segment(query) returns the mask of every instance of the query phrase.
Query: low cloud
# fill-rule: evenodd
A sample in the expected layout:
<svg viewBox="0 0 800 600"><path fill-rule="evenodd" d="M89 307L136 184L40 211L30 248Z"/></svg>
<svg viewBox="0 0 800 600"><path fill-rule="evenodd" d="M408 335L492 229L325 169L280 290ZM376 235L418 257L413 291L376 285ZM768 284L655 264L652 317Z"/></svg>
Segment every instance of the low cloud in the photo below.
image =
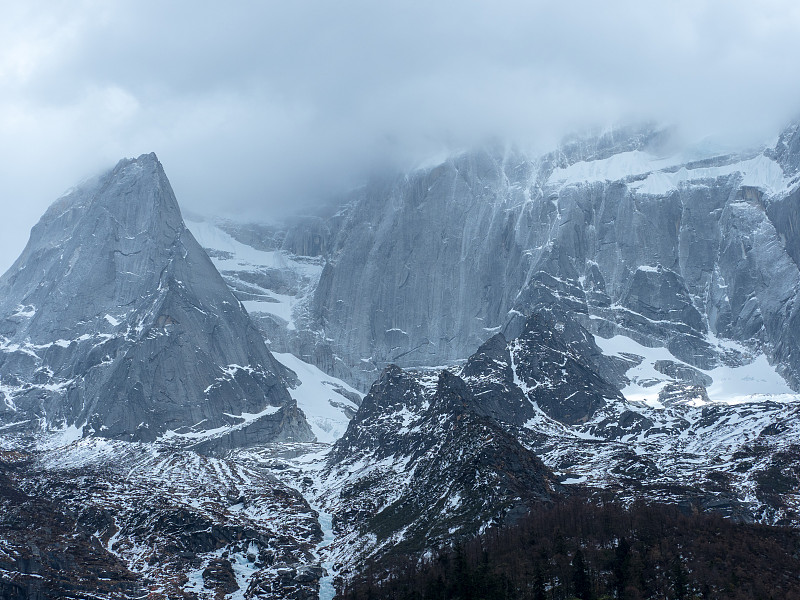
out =
<svg viewBox="0 0 800 600"><path fill-rule="evenodd" d="M3 216L0 268L5 269L18 254L37 216L67 187L126 156L157 152L185 209L267 219L292 207L355 185L373 169L414 165L430 156L483 143L487 138L504 139L535 149L547 149L569 130L647 118L678 125L687 138L716 136L741 145L765 142L800 111L800 74L795 63L800 53L800 8L789 2L573 2L569 3L464 1L439 3L346 1L257 2L229 4L186 2L111 3L90 1L26 3L22 8L4 8L0 24L0 194Z"/></svg>

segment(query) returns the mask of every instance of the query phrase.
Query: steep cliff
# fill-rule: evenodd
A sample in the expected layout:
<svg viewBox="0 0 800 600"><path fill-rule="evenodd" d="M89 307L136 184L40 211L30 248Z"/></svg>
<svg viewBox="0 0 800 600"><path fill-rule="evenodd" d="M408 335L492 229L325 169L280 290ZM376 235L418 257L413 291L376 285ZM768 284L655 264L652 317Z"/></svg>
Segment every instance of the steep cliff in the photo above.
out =
<svg viewBox="0 0 800 600"><path fill-rule="evenodd" d="M53 204L32 231L26 250L0 280L0 388L3 422L25 428L61 429L128 440L152 440L166 436L191 441L220 436L212 445L227 446L288 439L303 441L314 437L285 385L294 381L294 374L274 360L247 314L185 226L173 192L160 163L153 154L122 161L109 173L78 186Z"/></svg>
<svg viewBox="0 0 800 600"><path fill-rule="evenodd" d="M664 154L668 132L628 130L569 142L550 154L534 157L508 149L489 149L456 155L437 166L369 184L353 193L329 222L325 240L313 253L325 257L320 272L295 308L296 331L283 336L273 328L268 335L282 346L303 354L329 372L366 387L387 363L409 366L439 365L465 359L474 348L499 331L513 338L528 314L542 309L572 312L592 332L607 338L620 333L648 346L666 346L675 358L702 369L739 364L763 353L794 388L800 383L797 292L800 288L798 229L797 135L787 130L776 148L743 155ZM286 239L296 240L323 229L317 221L290 226ZM720 347L719 338L743 342L748 352L736 355ZM295 243L286 252L302 252L302 246Z"/></svg>

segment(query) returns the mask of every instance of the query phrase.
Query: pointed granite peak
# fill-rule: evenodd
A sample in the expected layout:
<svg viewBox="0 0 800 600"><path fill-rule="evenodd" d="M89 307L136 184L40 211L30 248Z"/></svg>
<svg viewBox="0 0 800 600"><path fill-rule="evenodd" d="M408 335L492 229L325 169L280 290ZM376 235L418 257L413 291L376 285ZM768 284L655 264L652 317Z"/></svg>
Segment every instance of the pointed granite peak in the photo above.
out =
<svg viewBox="0 0 800 600"><path fill-rule="evenodd" d="M173 236L183 228L183 221L177 200L162 165L154 153L140 155L137 159L122 159L101 181L101 185L95 197L95 209L108 211L125 230L125 234L134 236L143 233L157 231L163 235Z"/></svg>
<svg viewBox="0 0 800 600"><path fill-rule="evenodd" d="M7 391L10 420L42 424L49 428L71 426L85 432L126 439L147 440L163 437L201 441L209 430L238 432L223 444L281 440L307 441L314 437L284 385L294 376L272 357L262 338L209 259L184 224L174 192L155 154L146 154L134 159L124 159L104 175L79 185L56 202L33 229L29 243L16 263L0 280L0 382Z"/></svg>

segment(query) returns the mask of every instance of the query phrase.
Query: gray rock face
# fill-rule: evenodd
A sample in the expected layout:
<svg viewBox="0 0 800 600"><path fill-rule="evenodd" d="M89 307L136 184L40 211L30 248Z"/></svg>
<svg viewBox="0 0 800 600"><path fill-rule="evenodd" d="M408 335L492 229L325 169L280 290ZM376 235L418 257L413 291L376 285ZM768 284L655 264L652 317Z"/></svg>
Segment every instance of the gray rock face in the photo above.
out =
<svg viewBox="0 0 800 600"><path fill-rule="evenodd" d="M286 251L322 254L327 260L306 313L304 327L280 341L330 372L365 388L388 363L409 367L447 364L467 357L475 347L499 331L510 338L519 333L522 317L546 308L574 314L591 332L605 336L624 334L647 346L665 346L678 358L704 370L742 359L716 345L715 337L739 340L756 352L764 352L793 386L800 384L800 336L797 295L800 285L800 197L795 174L800 163L796 130L789 129L776 148L758 155L712 157L702 160L662 159L653 154L666 144L667 133L634 130L566 143L556 152L540 157L493 149L459 154L438 166L367 185L348 198L327 228L316 221L291 227L285 240L295 240Z"/></svg>
<svg viewBox="0 0 800 600"><path fill-rule="evenodd" d="M796 175L800 169L800 124L794 124L782 132L775 147L769 154L779 162L786 173L791 176Z"/></svg>
<svg viewBox="0 0 800 600"><path fill-rule="evenodd" d="M713 382L713 378L693 368L668 360L659 360L654 363L654 368L659 372L668 376L687 383L704 387L709 387Z"/></svg>
<svg viewBox="0 0 800 600"><path fill-rule="evenodd" d="M261 336L183 222L174 194L158 159L152 154L120 162L112 171L69 192L52 205L32 231L27 248L0 281L0 375L5 404L4 421L58 428L69 425L103 436L133 440L153 440L169 431L190 436L221 427L235 432L236 445L283 439L312 440L310 429L283 384L294 376L273 359Z"/></svg>
<svg viewBox="0 0 800 600"><path fill-rule="evenodd" d="M327 479L326 503L336 515L337 536L332 557L350 567L365 559L401 553L420 553L427 549L473 536L486 522L511 522L535 505L555 501L563 490L550 470L492 417L486 417L484 399L474 395L464 380L446 370L437 375L419 378L390 365L372 387L342 438L333 447L322 475ZM505 402L507 416L514 412L510 402Z"/></svg>
<svg viewBox="0 0 800 600"><path fill-rule="evenodd" d="M605 407L608 402L620 402L625 400L613 384L598 373L591 361L593 354L600 351L593 345L576 343L569 326L581 329L574 321L557 321L550 315L536 314L527 319L520 335L508 343L501 333L493 336L468 359L460 372L460 376L466 381L478 401L474 409L476 413L516 426L524 426L535 420L542 414L564 425L580 425L590 420L597 410ZM562 335L566 330L570 338Z"/></svg>

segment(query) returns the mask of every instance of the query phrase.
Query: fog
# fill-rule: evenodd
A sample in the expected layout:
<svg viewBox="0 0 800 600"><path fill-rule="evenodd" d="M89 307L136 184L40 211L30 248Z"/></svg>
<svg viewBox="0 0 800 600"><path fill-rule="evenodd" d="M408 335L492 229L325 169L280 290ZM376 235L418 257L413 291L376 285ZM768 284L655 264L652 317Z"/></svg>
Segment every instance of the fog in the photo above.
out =
<svg viewBox="0 0 800 600"><path fill-rule="evenodd" d="M580 129L648 119L677 127L687 141L710 137L735 146L768 143L800 110L800 4L774 1L750 2L511 2L323 1L209 3L144 1L121 3L74 1L3 3L0 16L0 271L5 271L24 246L29 231L46 207L68 187L124 158L155 150L163 164L184 210L264 220L358 184L377 169L401 169L497 138L537 151L552 148L564 134Z"/></svg>

